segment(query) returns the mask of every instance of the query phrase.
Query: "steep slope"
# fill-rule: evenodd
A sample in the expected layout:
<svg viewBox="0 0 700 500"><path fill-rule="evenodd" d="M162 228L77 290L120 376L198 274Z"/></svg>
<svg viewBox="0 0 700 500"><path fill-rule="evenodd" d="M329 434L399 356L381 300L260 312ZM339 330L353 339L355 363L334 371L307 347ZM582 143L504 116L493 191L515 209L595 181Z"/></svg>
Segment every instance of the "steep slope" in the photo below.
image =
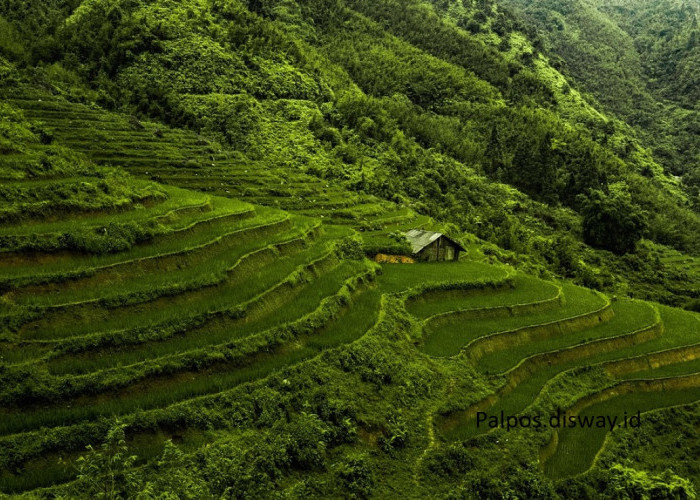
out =
<svg viewBox="0 0 700 500"><path fill-rule="evenodd" d="M562 70L606 108L634 126L653 148L656 159L675 175L683 176L694 201L697 205L698 184L697 161L699 149L698 140L697 77L700 49L696 46L698 7L696 2L642 0L613 2L587 1L570 2L505 0L504 4L513 7L530 23L539 29L545 42L547 53L559 60Z"/></svg>
<svg viewBox="0 0 700 500"><path fill-rule="evenodd" d="M615 493L692 495L700 480L693 454L675 448L676 473L662 473L657 446L681 439L697 450L697 430L681 419L697 415L700 398L700 315L625 296L642 295L677 303L698 295L699 259L683 252L697 244L696 220L684 197L625 123L609 118L550 65L530 31L492 2L236 1L156 1L10 2L0 3L10 35L1 39L0 81L0 492L29 498L94 497L104 494L150 497L427 498L584 498ZM414 226L459 233L469 252L459 263L375 264L366 255L406 251L400 232ZM622 416L634 407L645 421L642 438L625 430L477 427L478 414ZM591 214L650 221L649 239L623 257L584 246L581 240L590 228ZM548 270L617 291L618 298L556 278ZM42 43L22 45L20 33Z"/></svg>
<svg viewBox="0 0 700 500"><path fill-rule="evenodd" d="M415 0L407 4L392 2L272 2L243 4L239 2L146 3L130 2L86 2L57 8L49 2L34 7L49 21L35 31L9 5L4 14L15 29L31 39L54 43L51 54L6 51L22 64L44 63L44 69L31 75L35 83L82 102L96 102L211 135L226 147L242 153L255 171L283 168L324 178L349 188L399 202L518 253L513 258L604 289L631 290L640 296L681 305L693 298L679 269L659 265L655 254L666 251L648 243L630 261L590 248L590 244L620 253L632 249L641 237L688 252L696 251L695 234L700 223L679 186L667 177L628 125L605 116L566 82L528 38L528 30L492 2L466 7L453 3L435 5ZM597 212L596 204L610 206L612 225L607 227L585 214ZM630 243L621 245L609 240L609 234L624 234ZM650 271L659 276L657 284L644 283ZM627 221L613 215L622 212L637 214Z"/></svg>
<svg viewBox="0 0 700 500"><path fill-rule="evenodd" d="M558 490L610 481L594 460L606 437L528 429L509 431L475 427L475 411L548 414L560 407L581 413L619 410L629 405L619 393L652 394L664 388L664 398L648 397L643 411L698 401L698 315L633 300L612 301L598 292L516 273L512 268L477 261L489 250L478 243L470 245L469 259L453 264L377 265L365 260L355 230L360 230L366 251L392 251L401 245L390 233L418 225L436 227L429 218L369 195L354 193L282 166L252 175L252 165L208 137L69 101L19 81L4 94L2 128L3 241L0 269L1 371L0 490L30 496L93 495L86 478L100 469L98 454L76 463L85 446L110 436L106 450L127 448L139 458L118 465L134 479L118 485L125 496L155 489L202 498L228 493L256 496L272 490L323 498L348 490L359 496L450 494L487 495L497 490L556 497ZM179 185L196 187L199 192L139 180L107 164ZM461 460L474 445L480 449L479 459ZM594 465L592 470L571 484L567 478ZM93 463L78 475L71 464ZM104 164L98 168L70 146ZM612 447L606 460L620 462ZM699 481L689 470L682 480ZM570 461L572 453L587 460Z"/></svg>

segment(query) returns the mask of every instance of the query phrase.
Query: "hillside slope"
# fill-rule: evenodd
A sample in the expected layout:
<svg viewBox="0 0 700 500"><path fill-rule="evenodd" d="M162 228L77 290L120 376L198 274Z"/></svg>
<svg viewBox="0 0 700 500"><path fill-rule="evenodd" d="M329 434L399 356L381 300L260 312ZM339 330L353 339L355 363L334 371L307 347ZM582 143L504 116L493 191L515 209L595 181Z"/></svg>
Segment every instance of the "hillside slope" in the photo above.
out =
<svg viewBox="0 0 700 500"><path fill-rule="evenodd" d="M168 494L201 498L222 496L259 497L274 491L289 497L393 497L522 495L528 498L566 498L620 486L615 467L626 453L613 446L605 448L605 467L595 461L607 433L554 432L546 428L493 429L475 424L476 410L497 414L548 415L559 409L620 415L633 404L645 413L700 400L698 367L700 315L629 299L612 300L602 294L564 282L543 281L494 262L490 249L472 239L467 258L452 264L377 265L364 258L364 251L401 251L392 233L412 227L438 228L432 219L369 195L354 194L289 169L263 175L206 136L71 102L26 84L14 86L3 102L5 153L2 157L3 212L13 215L2 228L0 326L2 424L0 428L0 491L30 497L95 497L110 474L103 461L111 459L115 491L124 496ZM98 167L72 147L138 175L147 170L166 181L198 188L194 191L142 181L106 166ZM652 454L639 444L638 467L662 478ZM687 467L673 485L690 492L700 479ZM54 207L51 212L34 210L31 199ZM52 204L54 193L63 193L71 204ZM671 428L680 411L665 414ZM685 406L680 415L696 411L697 404Z"/></svg>
<svg viewBox="0 0 700 500"><path fill-rule="evenodd" d="M595 498L625 495L691 496L700 489L697 422L700 404L700 314L657 303L696 306L700 285L697 220L684 186L667 175L640 131L595 103L552 65L533 30L493 2L347 1L113 0L14 2L0 2L0 364L0 495L30 498ZM401 233L413 227L453 234L468 250L459 263L379 264L367 257L408 251ZM641 427L566 429L531 424L562 412L582 419L605 415L619 423L639 410Z"/></svg>
<svg viewBox="0 0 700 500"><path fill-rule="evenodd" d="M697 2L636 0L632 1L576 1L572 2L505 0L504 4L516 9L542 36L547 53L558 60L563 72L594 97L606 109L622 118L637 129L647 143L652 145L655 157L670 172L683 178L696 205L699 187L697 166L700 149L698 142L698 65L700 61L700 49L696 41L698 35L697 20L700 8Z"/></svg>
<svg viewBox="0 0 700 500"><path fill-rule="evenodd" d="M681 184L667 176L632 128L597 109L544 58L528 28L491 1L465 8L460 2L321 2L268 2L92 2L57 4L46 2L14 8L11 1L1 13L14 30L32 42L19 47L14 36L4 51L20 65L41 66L33 75L35 83L83 102L91 102L208 134L256 164L258 170L281 167L300 171L406 205L516 253L509 258L529 267L575 278L580 284L689 307L697 294L687 286L687 269L667 265L668 246L691 255L697 254L700 220ZM592 216L601 210L609 212L609 223ZM46 21L40 27L24 20L38 16Z"/></svg>
<svg viewBox="0 0 700 500"><path fill-rule="evenodd" d="M567 408L579 401L607 401L612 387L649 391L666 388L665 398L650 400L649 409L698 399L696 316L629 300L611 303L605 296L567 284L549 283L481 263L388 265L377 278L375 266L344 249L350 228L217 197L161 187L170 197L150 209L170 225L130 248L78 247L9 248L3 261L4 305L3 380L3 490L15 492L69 480L75 475L57 456L74 457L86 443L99 441L111 424L100 417L119 414L126 444L144 464L159 453L166 437L175 440L182 451L168 450L158 469L142 468L136 481L119 486L132 495L150 477L160 492L217 496L224 485L239 496L280 488L295 496L312 488L318 496L329 496L346 487L360 496L399 490L416 497L436 488L480 494L528 485L528 495L555 494L547 478L527 471L541 460L551 478L560 478L586 470L592 459L570 463L547 443L550 434L538 432L512 444L512 454L531 464L504 484L484 484L482 479L512 466L508 460L466 465L454 461L455 445L441 444L474 436L473 409L550 412L553 404ZM188 134L122 119L118 115L33 95L32 114L48 117L57 112L73 124L63 140L77 144L75 132L88 125L137 148L111 156L111 160L135 168L147 161L164 176L189 172L205 188L222 189L220 180L175 158L168 162L169 140L176 133L182 148ZM6 103L14 117L15 145L27 144L12 158L11 184L17 193L22 187L74 183L74 172L16 167L51 148L32 140L31 125ZM40 222L4 228L9 235L28 230L36 242L61 231L63 210ZM240 468L213 481L211 469L221 468L220 453L264 476L242 483ZM69 234L86 233L101 221L105 207L72 222ZM592 458L601 442L564 434L561 438ZM331 207L321 198L325 220L345 220L356 225L341 204ZM86 493L81 479L56 490L35 491L32 495ZM250 185L256 198L275 181L235 179L231 186ZM398 217L415 226L410 213L387 218L388 205L373 223L393 228ZM114 150L107 139L86 141L97 158ZM191 157L212 147L202 137L189 145ZM288 438L293 446L271 455L266 446ZM170 477L187 462L187 483L178 485ZM293 207L299 214L314 210L316 201L308 199ZM462 445L477 446L489 456L492 440ZM395 471L379 481L374 471L396 467ZM441 467L455 468L459 475L442 477ZM580 363L599 365L593 372L579 368ZM232 175L237 169L224 163L220 169ZM371 397L376 390L384 395L380 402ZM644 373L648 358L656 368ZM165 211L172 199L177 213ZM357 202L353 210L369 215ZM542 390L556 376L557 384ZM273 461L261 470L260 461Z"/></svg>

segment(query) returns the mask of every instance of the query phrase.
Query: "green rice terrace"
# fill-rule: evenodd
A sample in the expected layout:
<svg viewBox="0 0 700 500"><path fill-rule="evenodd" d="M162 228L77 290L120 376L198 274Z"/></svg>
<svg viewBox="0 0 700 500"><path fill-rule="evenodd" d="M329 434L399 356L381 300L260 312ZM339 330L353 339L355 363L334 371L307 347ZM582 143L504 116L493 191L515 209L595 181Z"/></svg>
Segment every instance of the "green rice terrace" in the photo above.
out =
<svg viewBox="0 0 700 500"><path fill-rule="evenodd" d="M303 483L305 474L350 474L318 465L318 453L344 464L370 463L390 478L384 497L411 485L409 496L423 497L442 488L440 477L448 468L464 476L504 454L531 464L553 482L565 481L601 466L616 449L619 429L492 428L477 420L480 411L490 415L593 415L655 414L667 408L695 411L700 400L700 317L697 313L604 294L565 282L548 281L519 272L490 258L474 237L462 235L470 251L457 263L378 264L366 257L381 251L400 253L406 246L396 234L411 228L440 229L437 223L405 206L341 188L324 180L281 166L262 170L207 137L80 104L38 90L19 87L8 92L1 104L0 186L0 492L28 496L70 495L81 481L76 462L89 444L98 447L118 419L137 471L163 467L161 457L176 444L181 463L191 457L206 468L214 455L234 442L244 450L235 477L250 475L246 458L255 450L285 475L262 478L262 485ZM278 422L301 422L283 458L270 458ZM209 469L212 482L223 472Z"/></svg>

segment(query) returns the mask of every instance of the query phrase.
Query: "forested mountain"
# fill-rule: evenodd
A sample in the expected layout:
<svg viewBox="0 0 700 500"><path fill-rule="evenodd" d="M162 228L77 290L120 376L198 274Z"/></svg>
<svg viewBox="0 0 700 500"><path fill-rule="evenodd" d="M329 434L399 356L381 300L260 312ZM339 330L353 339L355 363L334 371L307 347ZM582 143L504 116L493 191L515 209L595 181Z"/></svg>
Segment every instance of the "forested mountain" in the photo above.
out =
<svg viewBox="0 0 700 500"><path fill-rule="evenodd" d="M696 203L699 183L697 166L700 155L698 120L700 49L697 42L700 7L699 2L667 0L581 1L565 2L553 1L505 0L504 4L516 10L537 32L556 66L598 101L608 111L615 114L637 129L651 147L656 159L670 173L683 177Z"/></svg>
<svg viewBox="0 0 700 500"><path fill-rule="evenodd" d="M691 165L694 119L686 120L688 148L673 142L670 119L661 121L641 82L643 69L631 41L621 43L600 33L625 34L614 25L593 31L601 37L600 50L626 50L590 70L585 48L544 34L496 2L426 2L417 0L409 2L219 2L41 2L18 6L5 1L3 50L16 64L42 68L33 77L84 100L213 134L251 159L306 171L350 187L409 204L422 212L440 218L558 274L573 276L590 287L634 289L640 296L680 304L693 298L678 278L679 271L658 267L656 246L644 244L635 263L588 249L581 242L622 255L634 249L639 238L692 253L699 251L696 235L700 229ZM556 68L572 45L573 68L613 94L600 95L581 78L580 86L590 94L580 95L578 73L570 83ZM633 115L642 112L671 131L663 134L640 127ZM603 205L611 213L609 222L582 220L582 214L599 212ZM664 285L655 288L635 272L641 265ZM690 171L685 187L669 176L681 169ZM631 86L638 87L647 101L635 99ZM570 261L556 263L563 248ZM541 9L554 17L554 7Z"/></svg>
<svg viewBox="0 0 700 500"><path fill-rule="evenodd" d="M83 495L212 498L312 497L591 498L629 494L692 497L700 482L692 457L697 450L698 404L654 413L641 438L627 430L588 436L525 430L472 430L475 410L612 412L621 416L635 394L644 412L697 401L700 394L698 331L700 304L700 40L696 40L698 3L671 0L0 0L0 407L0 491L44 497ZM382 267L369 258L412 251L402 232L418 227L450 234L468 250L462 263ZM669 472L653 449L667 446L678 467ZM71 469L58 456L76 459L88 443L96 446ZM569 448L581 453L580 464L566 454ZM690 447L669 446L687 437Z"/></svg>

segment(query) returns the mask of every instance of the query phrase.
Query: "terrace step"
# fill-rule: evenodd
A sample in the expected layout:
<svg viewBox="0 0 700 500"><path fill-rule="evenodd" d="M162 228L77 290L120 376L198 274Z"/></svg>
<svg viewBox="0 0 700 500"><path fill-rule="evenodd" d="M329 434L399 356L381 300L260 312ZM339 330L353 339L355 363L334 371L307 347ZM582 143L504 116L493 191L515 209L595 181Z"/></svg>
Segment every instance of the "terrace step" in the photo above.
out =
<svg viewBox="0 0 700 500"><path fill-rule="evenodd" d="M213 283L214 277L224 272L227 262L235 260L237 248L247 248L259 238L268 237L274 242L275 235L289 231L294 225L290 216L280 213L271 213L243 221L220 221L192 239L187 238L172 247L171 251L125 260L58 276L53 280L46 280L40 284L26 286L13 292L14 302L34 308L40 308L45 311L58 310L89 304L100 304L104 306L134 304L149 300L159 294L141 294L147 290L158 290L166 295L175 291L201 273L196 269L196 265L204 263L211 265L207 279L201 280L201 284ZM159 286L190 276L169 292ZM120 292L115 289L126 284L131 287Z"/></svg>
<svg viewBox="0 0 700 500"><path fill-rule="evenodd" d="M54 305L43 310L39 319L26 324L17 332L24 338L41 338L52 337L51 333L70 325L73 336L94 333L94 325L99 324L102 329L120 329L124 321L129 323L138 322L140 317L145 324L150 315L167 313L176 301L184 302L180 313L197 300L203 300L202 295L222 293L229 285L234 286L245 277L280 258L299 252L312 240L319 227L310 226L292 226L285 217L277 223L267 224L234 232L231 238L224 235L217 241L188 254L177 255L168 266L160 258L156 268L145 269L132 267L113 276L99 276L98 283L107 280L109 295L103 295L105 291L82 282L81 290L88 286L90 295L87 300L60 305ZM207 264L209 274L205 280L187 270L203 264ZM115 295L111 290L122 284L128 287L125 292ZM229 239L236 244L230 246Z"/></svg>
<svg viewBox="0 0 700 500"><path fill-rule="evenodd" d="M435 294L427 300L415 300L407 303L407 310L416 317L424 319L424 329L428 331L435 330L441 325L447 323L454 323L467 320L524 315L561 306L564 300L564 295L561 286L552 283L518 274L508 290L490 290L467 293L450 291L440 294Z"/></svg>
<svg viewBox="0 0 700 500"><path fill-rule="evenodd" d="M648 380L642 379L625 381L579 400L567 413L581 417L593 417L603 414L609 418L618 417L621 426L625 418L652 410L700 401L700 372L681 376ZM540 460L546 475L559 479L567 478L584 472L590 468L604 444L609 427L587 427L567 428L560 431L554 430L552 439L542 450Z"/></svg>
<svg viewBox="0 0 700 500"><path fill-rule="evenodd" d="M209 200L206 196L190 194L187 198L180 197L182 189L170 187L163 187L169 198L152 207L115 214L104 213L85 218L82 226L94 228L106 225L110 223L117 223L125 221L143 221L151 219L165 218L170 217L172 212L186 211L194 208L207 207ZM59 233L73 226L63 221L55 222L40 222L31 224L11 225L4 225L0 229L0 235L11 237L16 236L51 234ZM250 211L251 207L241 202L238 209L242 211Z"/></svg>
<svg viewBox="0 0 700 500"><path fill-rule="evenodd" d="M261 168L241 161L236 153L230 153L219 146L208 142L195 134L147 122L137 122L133 118L65 101L59 104L54 99L49 103L36 103L29 100L18 100L15 104L26 109L29 116L40 118L53 129L56 137L100 163L118 164L139 175L147 176L157 181L217 194L244 198L257 204L297 211L302 214L319 216L337 223L354 225L360 222L365 226L372 223L377 228L386 225L408 222L414 215L410 210L401 209L373 197L351 196L342 190L331 188L323 181L315 177L283 168ZM259 191L250 189L259 185ZM378 220L367 223L368 218Z"/></svg>
<svg viewBox="0 0 700 500"><path fill-rule="evenodd" d="M88 332L76 335L74 329L64 330L60 324L48 329L29 329L22 331L23 338L54 343L67 339L80 340L87 334L93 345L101 338L105 341L119 338L125 345L145 342L152 338L166 339L182 333L178 324L189 325L186 329L199 328L208 322L232 323L244 318L246 322L251 320L252 311L258 309L258 301L262 304L269 302L274 295L267 295L270 291L276 290L289 278L314 260L330 256L326 240L321 238L307 249L294 252L268 264L261 273L246 272L241 280L223 281L220 285L187 289L180 294L155 296L157 303L148 302L125 313L123 320L131 325L126 329L109 329L109 323L101 324L99 328L91 328L91 320L87 317L84 322ZM158 275L143 278L140 289L146 294ZM167 283L172 272L158 278ZM152 307L158 310L158 316L154 319ZM149 336L142 332L150 332Z"/></svg>
<svg viewBox="0 0 700 500"><path fill-rule="evenodd" d="M373 324L375 315L371 314L359 321L345 326L336 323L341 316L352 316L354 312L347 310L356 303L365 303L377 294L369 292L367 286L374 280L375 268L359 266L360 273L349 278L334 294L326 296L325 290L333 289L331 281L335 271L323 275L311 284L315 291L308 288L309 295L318 294L324 297L317 306L313 297L298 294L293 301L275 311L288 321L266 327L257 326L249 329L252 333L237 340L226 339L224 343L205 345L198 343L188 346L183 343L174 347L163 344L160 348L150 350L148 359L135 352L127 350L112 350L112 355L106 364L100 350L80 352L66 352L56 351L53 356L46 357L48 371L53 375L78 374L100 371L115 367L141 363L146 359L150 362L159 359L181 358L201 354L202 350L215 360L221 353L228 352L234 357L248 356L263 351L269 353L293 342L298 349L301 342L319 347L320 343L336 342L340 339L359 338L358 328L365 324L362 334ZM346 335L328 329L334 324L341 330L351 330L356 334ZM350 303L344 298L346 290L353 294ZM332 339L319 339L323 335L329 335ZM198 363L205 364L206 357Z"/></svg>
<svg viewBox="0 0 700 500"><path fill-rule="evenodd" d="M146 374L142 381L137 380L120 390L118 415L138 410L161 407L178 401L234 387L242 382L251 380L248 370L232 370L228 368L216 375L210 371L205 371L197 375L190 372L184 372L157 378ZM39 406L34 410L14 410L5 409L0 411L4 417L0 426L0 435L30 430L39 426L63 425L95 418L100 415L107 415L115 413L114 404L101 402L101 398L87 395L79 397L64 394L59 402L48 409ZM343 276L348 276L349 269L334 268ZM254 367L252 373L258 372L254 378L261 375L259 367ZM339 280L335 276L330 282L337 284ZM265 370L274 371L274 366ZM110 380L115 380L109 372ZM332 268L328 273L336 272ZM275 356L269 359L274 362ZM129 366L122 369L128 370Z"/></svg>
<svg viewBox="0 0 700 500"><path fill-rule="evenodd" d="M57 193L58 183L51 186L36 186L33 190L24 189L6 190L2 197L12 204L0 212L0 222L10 232L14 228L21 233L27 231L36 225L61 222L69 218L72 223L83 220L89 220L101 215L117 215L134 210L147 209L158 205L166 200L165 193L153 183L133 182L128 191L118 197L108 194L109 185L101 186L99 180L93 178L92 181L83 181L70 184L64 183L63 190Z"/></svg>
<svg viewBox="0 0 700 500"><path fill-rule="evenodd" d="M610 357L615 358L622 356L625 351L642 348L663 335L663 324L657 311L649 304L629 300L612 303L615 314L608 322L580 332L568 338L558 338L553 341L528 344L482 358L476 368L482 372L499 373L500 382L497 390L474 403L464 410L457 411L441 419L440 427L443 434L450 439L461 439L490 430L486 428L477 429L475 422L476 412L487 411L491 414L497 414L501 411L510 415L521 414L531 404L547 382L560 373L583 364L588 365Z"/></svg>
<svg viewBox="0 0 700 500"><path fill-rule="evenodd" d="M600 294L570 285L563 285L565 303L562 307L536 314L504 318L470 321L467 328L464 322L444 322L437 329L426 331L421 348L425 353L435 356L452 356L460 354L475 363L482 357L488 354L537 340L550 338L588 328L611 318L613 314L609 300Z"/></svg>
<svg viewBox="0 0 700 500"><path fill-rule="evenodd" d="M388 267L380 277L382 290L388 293L396 293L405 291L407 287L420 286L436 286L441 282L479 283L483 279L501 280L508 275L501 269L477 263L466 262L451 266L427 265L410 269L410 266ZM377 311L370 313L366 306L379 305L379 294L371 290L362 294L351 310L354 314L352 318L340 321L333 325L329 324L324 330L334 345L338 341L344 342L360 336L376 318ZM65 445L69 440L57 438L49 440L42 438L38 441L39 433L29 432L0 438L1 449L13 449L13 442L19 440L24 443L37 441L37 446L32 449L30 455L24 454L22 461L50 450L50 443L58 443L59 448ZM43 435L47 432L54 436L64 435L76 437L69 441L79 449L87 442L94 441L95 430L99 436L101 431L96 430L87 416L82 424L46 430ZM317 349L324 349L328 343L315 336L310 345L315 344ZM350 327L351 331L341 334L343 338L335 339L336 330ZM183 404L200 406L203 402L202 397ZM174 411L181 412L182 404L172 406ZM205 398L213 401L221 397L217 395ZM159 422L161 413L152 423ZM164 417L169 414L167 411L161 415ZM8 463L3 458L3 464ZM299 352L295 350L289 354ZM60 416L57 421L62 420Z"/></svg>
<svg viewBox="0 0 700 500"><path fill-rule="evenodd" d="M6 255L0 268L5 276L0 282L5 287L21 287L36 283L40 284L80 278L96 269L122 263L163 254L173 254L182 249L180 242L204 234L213 227L224 223L237 224L245 224L247 220L255 216L255 210L250 205L238 206L236 211L231 210L228 206L217 203L212 209L209 199L203 204L182 207L158 216L154 219L164 225L162 231L149 240L120 253L100 255L84 255L68 251L61 253L31 253L13 256ZM36 268L39 264L43 273L36 273ZM162 248L171 250L158 252ZM83 262L82 266L75 264Z"/></svg>

